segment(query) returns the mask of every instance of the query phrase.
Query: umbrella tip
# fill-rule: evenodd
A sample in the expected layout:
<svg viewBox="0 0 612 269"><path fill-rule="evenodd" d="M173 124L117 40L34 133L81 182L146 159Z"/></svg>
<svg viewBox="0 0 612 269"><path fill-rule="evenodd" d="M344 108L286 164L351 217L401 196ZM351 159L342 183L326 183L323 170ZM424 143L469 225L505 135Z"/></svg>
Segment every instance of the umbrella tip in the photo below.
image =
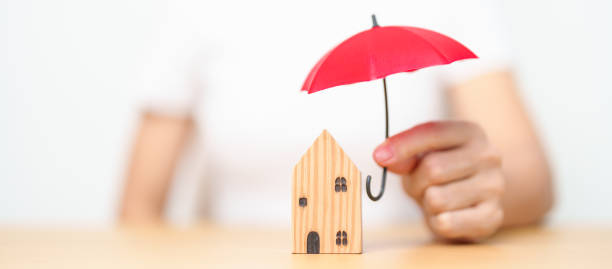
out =
<svg viewBox="0 0 612 269"><path fill-rule="evenodd" d="M372 25L373 29L375 27L379 27L379 25L376 18L375 14L373 14L371 15L372 19L373 27Z"/></svg>

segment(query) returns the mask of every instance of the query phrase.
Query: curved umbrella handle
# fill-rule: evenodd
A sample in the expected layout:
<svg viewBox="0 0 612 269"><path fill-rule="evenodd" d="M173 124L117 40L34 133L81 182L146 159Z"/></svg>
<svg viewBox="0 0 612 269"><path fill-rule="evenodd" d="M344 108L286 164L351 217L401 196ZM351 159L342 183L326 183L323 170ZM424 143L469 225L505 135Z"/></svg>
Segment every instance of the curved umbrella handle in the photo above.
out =
<svg viewBox="0 0 612 269"><path fill-rule="evenodd" d="M366 192L368 196L372 201L376 201L380 199L384 193L386 181L387 167L383 168L383 172L381 184L381 189L378 195L377 196L373 196L371 192L371 180L372 178L369 174L366 179Z"/></svg>
<svg viewBox="0 0 612 269"><path fill-rule="evenodd" d="M373 196L371 190L371 177L369 174L366 179L366 191L369 198L373 201L378 201L382 196L384 194L386 181L387 169L388 168L384 167L383 172L381 184L381 190L377 196ZM387 94L386 77L383 77L382 81L383 81L384 96L385 102L385 138L389 139L389 123Z"/></svg>

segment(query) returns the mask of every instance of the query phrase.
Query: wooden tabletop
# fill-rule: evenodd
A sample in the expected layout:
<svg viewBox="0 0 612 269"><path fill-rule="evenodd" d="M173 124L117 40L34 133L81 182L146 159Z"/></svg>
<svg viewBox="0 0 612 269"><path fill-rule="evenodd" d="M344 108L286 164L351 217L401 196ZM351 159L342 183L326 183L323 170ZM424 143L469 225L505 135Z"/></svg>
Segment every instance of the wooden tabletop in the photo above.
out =
<svg viewBox="0 0 612 269"><path fill-rule="evenodd" d="M608 268L612 268L612 228L608 225L587 225L530 227L503 231L494 238L482 244L449 245L435 242L423 226L416 224L370 230L364 227L364 254L291 254L291 238L289 229L280 230L231 227L208 224L203 224L193 228L145 227L125 227L103 230L99 229L35 228L0 228L0 268L316 268L381 268Z"/></svg>

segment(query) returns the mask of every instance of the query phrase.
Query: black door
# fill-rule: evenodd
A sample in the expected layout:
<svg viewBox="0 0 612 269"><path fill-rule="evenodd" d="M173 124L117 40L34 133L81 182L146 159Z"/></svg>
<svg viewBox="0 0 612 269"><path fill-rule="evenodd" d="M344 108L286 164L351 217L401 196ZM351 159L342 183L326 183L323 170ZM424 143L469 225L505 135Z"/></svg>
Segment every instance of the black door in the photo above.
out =
<svg viewBox="0 0 612 269"><path fill-rule="evenodd" d="M319 254L320 250L320 243L319 236L317 232L312 231L308 233L307 240L307 253L310 254Z"/></svg>

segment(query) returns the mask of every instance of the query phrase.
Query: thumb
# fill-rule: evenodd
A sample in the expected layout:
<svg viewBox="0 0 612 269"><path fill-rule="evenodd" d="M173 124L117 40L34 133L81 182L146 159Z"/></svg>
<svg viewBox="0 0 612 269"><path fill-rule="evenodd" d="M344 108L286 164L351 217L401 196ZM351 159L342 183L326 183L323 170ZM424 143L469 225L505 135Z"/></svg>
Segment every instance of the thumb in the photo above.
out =
<svg viewBox="0 0 612 269"><path fill-rule="evenodd" d="M373 159L382 167L386 167L392 172L399 174L407 174L412 172L415 167L417 163L417 156L411 156L407 158L403 158L395 152L394 148L388 140L386 140L374 150L373 155Z"/></svg>

